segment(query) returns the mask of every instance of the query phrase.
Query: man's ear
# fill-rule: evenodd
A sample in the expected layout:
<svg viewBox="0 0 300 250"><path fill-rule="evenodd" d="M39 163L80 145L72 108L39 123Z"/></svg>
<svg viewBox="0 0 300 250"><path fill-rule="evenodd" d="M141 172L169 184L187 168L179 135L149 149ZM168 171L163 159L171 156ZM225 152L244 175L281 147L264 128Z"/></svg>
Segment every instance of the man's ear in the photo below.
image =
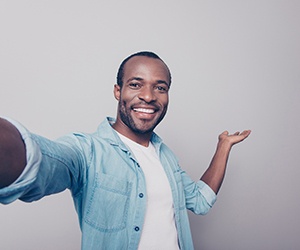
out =
<svg viewBox="0 0 300 250"><path fill-rule="evenodd" d="M117 84L115 84L114 87L114 93L115 99L119 101L120 99L120 95L121 87Z"/></svg>

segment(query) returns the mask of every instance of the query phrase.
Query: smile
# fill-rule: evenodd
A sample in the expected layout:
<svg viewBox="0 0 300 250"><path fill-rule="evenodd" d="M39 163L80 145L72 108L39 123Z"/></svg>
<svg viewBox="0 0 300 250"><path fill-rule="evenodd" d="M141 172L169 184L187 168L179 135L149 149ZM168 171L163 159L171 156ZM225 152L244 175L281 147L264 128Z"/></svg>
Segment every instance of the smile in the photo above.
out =
<svg viewBox="0 0 300 250"><path fill-rule="evenodd" d="M133 110L136 112L140 112L150 114L152 114L156 111L154 109L140 108L134 108Z"/></svg>

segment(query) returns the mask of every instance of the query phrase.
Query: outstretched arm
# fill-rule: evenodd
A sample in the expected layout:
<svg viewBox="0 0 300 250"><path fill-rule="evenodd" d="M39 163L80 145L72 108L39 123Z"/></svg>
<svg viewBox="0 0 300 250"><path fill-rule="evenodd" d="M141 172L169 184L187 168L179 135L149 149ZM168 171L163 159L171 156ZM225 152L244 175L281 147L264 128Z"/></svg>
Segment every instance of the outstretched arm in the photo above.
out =
<svg viewBox="0 0 300 250"><path fill-rule="evenodd" d="M0 118L0 188L7 186L14 182L19 176L22 172L26 165L26 152L25 145L18 130L9 122L4 119Z"/></svg>
<svg viewBox="0 0 300 250"><path fill-rule="evenodd" d="M224 178L226 167L230 151L232 146L242 141L248 137L251 132L250 130L246 130L241 133L237 132L231 135L226 131L219 135L219 139L216 151L208 168L205 172L201 178L201 180L211 187L213 191L217 194L221 186L222 182Z"/></svg>

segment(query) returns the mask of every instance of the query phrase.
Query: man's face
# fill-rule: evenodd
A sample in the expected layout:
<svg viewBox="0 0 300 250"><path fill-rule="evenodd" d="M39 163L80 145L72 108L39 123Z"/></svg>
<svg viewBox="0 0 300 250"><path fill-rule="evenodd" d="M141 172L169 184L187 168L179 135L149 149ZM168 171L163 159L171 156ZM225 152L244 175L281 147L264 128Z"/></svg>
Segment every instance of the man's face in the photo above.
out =
<svg viewBox="0 0 300 250"><path fill-rule="evenodd" d="M137 56L128 60L124 67L123 85L122 87L115 85L114 93L117 100L119 101L118 106L118 110L117 123L122 123L122 126L131 130L131 132L142 134L152 132L166 114L168 105L168 93L170 81L169 71L165 64L161 60L142 56Z"/></svg>

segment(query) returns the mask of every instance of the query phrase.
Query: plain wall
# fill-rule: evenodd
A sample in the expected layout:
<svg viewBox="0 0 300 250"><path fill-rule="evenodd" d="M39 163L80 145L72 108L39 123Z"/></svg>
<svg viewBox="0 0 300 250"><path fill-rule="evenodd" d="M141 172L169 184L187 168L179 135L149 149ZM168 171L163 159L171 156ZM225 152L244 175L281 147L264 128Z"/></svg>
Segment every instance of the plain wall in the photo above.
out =
<svg viewBox="0 0 300 250"><path fill-rule="evenodd" d="M225 130L233 132L252 128L251 136L232 150L225 179L216 204L207 216L196 216L190 213L191 226L195 249L210 250L265 250L300 249L300 204L298 200L300 168L299 164L300 118L299 84L300 74L300 2L295 0L225 1L90 1L62 0L45 1L1 0L0 5L0 114L11 117L21 122L31 131L52 139L73 131L93 132L105 116L116 116L116 103L113 96L113 86L119 64L129 54L142 50L150 50L159 54L169 66L173 77L168 114L156 131L177 155L183 168L197 181L208 165L215 149L218 134ZM69 190L29 204L18 201L10 205L0 205L0 249L6 250L27 249L61 250L80 249L80 231Z"/></svg>

